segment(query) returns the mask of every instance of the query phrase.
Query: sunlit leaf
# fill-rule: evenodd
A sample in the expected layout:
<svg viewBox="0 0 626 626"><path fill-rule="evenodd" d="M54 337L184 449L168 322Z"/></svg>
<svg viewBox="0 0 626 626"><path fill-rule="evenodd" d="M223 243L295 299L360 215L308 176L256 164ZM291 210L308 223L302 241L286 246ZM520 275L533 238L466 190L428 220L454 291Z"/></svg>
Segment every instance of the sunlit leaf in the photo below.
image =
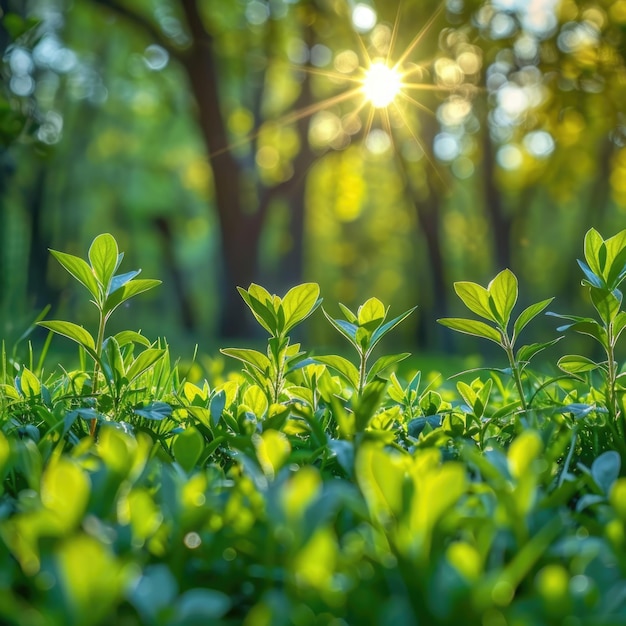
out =
<svg viewBox="0 0 626 626"><path fill-rule="evenodd" d="M129 383L131 383L153 366L166 355L166 351L162 349L148 348L138 355L129 366L126 372L126 377Z"/></svg>
<svg viewBox="0 0 626 626"><path fill-rule="evenodd" d="M437 322L456 331L488 339L500 345L501 343L501 335L496 329L480 321L457 318L443 318L437 320Z"/></svg>
<svg viewBox="0 0 626 626"><path fill-rule="evenodd" d="M372 335L369 351L370 352L384 336L406 319L415 311L417 307L413 307L377 328Z"/></svg>
<svg viewBox="0 0 626 626"><path fill-rule="evenodd" d="M370 381L376 376L410 356L410 353L399 353L401 354L383 355L374 362L369 371L367 376L367 380Z"/></svg>
<svg viewBox="0 0 626 626"><path fill-rule="evenodd" d="M521 332L529 322L542 312L555 298L549 298L529 306L520 313L514 324L514 336L518 337Z"/></svg>
<svg viewBox="0 0 626 626"><path fill-rule="evenodd" d="M605 243L602 237L596 229L592 228L587 231L584 240L584 255L589 268L595 275L599 277L603 276L606 263L607 251Z"/></svg>
<svg viewBox="0 0 626 626"><path fill-rule="evenodd" d="M314 283L305 283L292 288L287 293L282 300L282 306L285 318L284 333L286 333L313 313L317 307L322 303L319 297L320 289L318 284Z"/></svg>
<svg viewBox="0 0 626 626"><path fill-rule="evenodd" d="M518 295L518 282L516 277L509 269L505 269L498 274L488 285L489 297L499 321L504 329L508 324L511 313L517 301Z"/></svg>
<svg viewBox="0 0 626 626"><path fill-rule="evenodd" d="M106 293L108 293L110 283L118 264L118 258L119 252L116 240L110 233L105 233L96 237L91 244L88 254L93 270L98 280L102 285Z"/></svg>
<svg viewBox="0 0 626 626"><path fill-rule="evenodd" d="M459 297L467 307L471 311L479 316L495 322L496 318L489 305L489 293L487 289L475 283L467 281L454 282L454 287L455 291Z"/></svg>
<svg viewBox="0 0 626 626"><path fill-rule="evenodd" d="M327 356L316 356L315 361L331 367L338 373L355 389L357 389L359 385L359 371L352 363L345 358L337 355L331 355Z"/></svg>
<svg viewBox="0 0 626 626"><path fill-rule="evenodd" d="M69 254L53 250L49 251L59 263L77 280L86 287L95 300L99 300L99 291L97 281L92 269L82 258Z"/></svg>
<svg viewBox="0 0 626 626"><path fill-rule="evenodd" d="M557 365L560 369L570 374L580 374L580 373L592 371L599 368L600 364L586 357L578 355L567 355L562 357L558 360Z"/></svg>
<svg viewBox="0 0 626 626"><path fill-rule="evenodd" d="M266 377L269 374L270 362L267 356L255 350L236 348L224 348L219 351L226 355L235 358L251 366Z"/></svg>
<svg viewBox="0 0 626 626"><path fill-rule="evenodd" d="M93 338L90 333L81 326L68 321L46 321L44 322L38 322L38 325L48 329L56 333L64 336L76 342L85 348L92 356L95 355L95 343Z"/></svg>
<svg viewBox="0 0 626 626"><path fill-rule="evenodd" d="M265 475L272 480L275 477L277 472L284 464L288 458L291 451L291 446L285 434L276 430L268 429L259 435L255 434L253 437L253 442L255 447L257 458Z"/></svg>
<svg viewBox="0 0 626 626"><path fill-rule="evenodd" d="M161 280L151 279L137 279L128 282L119 288L106 299L104 310L108 317L118 307L124 302L133 297L141 293L148 291L161 284Z"/></svg>

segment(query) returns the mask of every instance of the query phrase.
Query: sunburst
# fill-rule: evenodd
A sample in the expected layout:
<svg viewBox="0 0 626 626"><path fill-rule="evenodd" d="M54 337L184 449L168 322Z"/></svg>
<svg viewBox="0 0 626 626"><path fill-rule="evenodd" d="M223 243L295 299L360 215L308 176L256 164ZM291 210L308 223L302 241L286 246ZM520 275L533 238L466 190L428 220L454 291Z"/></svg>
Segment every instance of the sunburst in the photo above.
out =
<svg viewBox="0 0 626 626"><path fill-rule="evenodd" d="M412 61L412 57L427 34L442 14L444 7L443 2L421 28L408 45L396 56L393 52L397 42L402 7L400 3L386 51L377 50L372 56L362 35L358 35L359 61L349 73L308 66L295 66L294 69L331 80L344 88L332 95L283 116L273 122L286 125L337 106L350 107L345 119L351 122L365 114L359 125L363 130L363 136L367 137L378 118L384 130L392 137L391 113L400 121L406 131L421 148L424 154L428 154L409 120L406 112L400 107L400 103L408 104L430 114L435 114L410 92L419 90L448 92L457 91L459 86L413 80L415 76L422 77L431 60L423 59L419 62ZM258 132L239 141L236 145L240 145L254 138ZM228 150L235 145L231 145L220 152Z"/></svg>

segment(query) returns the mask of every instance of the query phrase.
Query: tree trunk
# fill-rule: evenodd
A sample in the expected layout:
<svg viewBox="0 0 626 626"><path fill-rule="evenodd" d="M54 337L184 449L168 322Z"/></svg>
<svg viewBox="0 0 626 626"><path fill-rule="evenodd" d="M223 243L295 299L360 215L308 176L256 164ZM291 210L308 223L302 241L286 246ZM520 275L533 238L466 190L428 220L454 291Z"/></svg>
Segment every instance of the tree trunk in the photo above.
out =
<svg viewBox="0 0 626 626"><path fill-rule="evenodd" d="M256 279L258 249L265 213L263 206L253 213L244 212L240 192L243 175L242 167L230 152L227 133L221 109L218 91L219 83L213 49L213 39L203 26L196 0L182 0L181 4L185 14L192 39L192 46L181 58L197 103L197 116L212 168L215 192L215 203L221 240L223 265L221 280L223 291L219 331L222 336L247 336L249 327L248 316L243 302L236 291L237 286L246 287Z"/></svg>

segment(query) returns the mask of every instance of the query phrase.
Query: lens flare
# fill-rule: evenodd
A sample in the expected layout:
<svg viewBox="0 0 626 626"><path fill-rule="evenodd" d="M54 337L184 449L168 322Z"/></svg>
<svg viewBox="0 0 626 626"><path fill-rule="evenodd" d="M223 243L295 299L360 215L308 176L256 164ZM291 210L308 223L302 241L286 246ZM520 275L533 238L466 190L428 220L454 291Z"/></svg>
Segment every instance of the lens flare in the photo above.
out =
<svg viewBox="0 0 626 626"><path fill-rule="evenodd" d="M365 96L375 108L383 108L389 106L400 92L402 85L401 76L395 69L388 67L384 62L374 62L369 68L366 73L363 82L362 90Z"/></svg>

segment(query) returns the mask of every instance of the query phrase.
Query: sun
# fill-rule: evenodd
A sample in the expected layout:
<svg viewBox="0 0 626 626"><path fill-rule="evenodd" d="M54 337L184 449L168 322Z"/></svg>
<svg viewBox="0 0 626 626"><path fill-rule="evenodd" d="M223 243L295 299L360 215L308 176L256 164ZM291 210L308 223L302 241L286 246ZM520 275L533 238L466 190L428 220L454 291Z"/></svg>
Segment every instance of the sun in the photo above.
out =
<svg viewBox="0 0 626 626"><path fill-rule="evenodd" d="M402 81L400 73L394 68L390 67L385 63L381 61L374 61L367 70L363 79L362 91L366 98L376 108L383 108L389 106L400 92L402 87Z"/></svg>

